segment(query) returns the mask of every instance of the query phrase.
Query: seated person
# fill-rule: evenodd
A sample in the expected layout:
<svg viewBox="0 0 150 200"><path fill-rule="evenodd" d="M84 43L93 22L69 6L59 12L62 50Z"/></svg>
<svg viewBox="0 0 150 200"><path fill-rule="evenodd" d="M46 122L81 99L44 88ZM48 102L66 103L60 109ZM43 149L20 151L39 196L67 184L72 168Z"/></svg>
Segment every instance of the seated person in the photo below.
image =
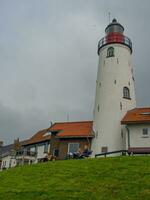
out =
<svg viewBox="0 0 150 200"><path fill-rule="evenodd" d="M82 153L80 148L77 150L78 151L73 153L73 158L79 158L80 157Z"/></svg>
<svg viewBox="0 0 150 200"><path fill-rule="evenodd" d="M91 155L92 151L90 150L89 149L87 145L84 146L84 151L82 153L82 157L89 157Z"/></svg>

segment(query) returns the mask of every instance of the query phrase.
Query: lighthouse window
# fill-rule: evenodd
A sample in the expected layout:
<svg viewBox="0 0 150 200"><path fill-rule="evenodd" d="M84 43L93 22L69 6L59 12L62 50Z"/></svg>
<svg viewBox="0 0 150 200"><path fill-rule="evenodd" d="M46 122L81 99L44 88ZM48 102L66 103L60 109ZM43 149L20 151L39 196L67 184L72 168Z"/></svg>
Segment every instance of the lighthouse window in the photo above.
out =
<svg viewBox="0 0 150 200"><path fill-rule="evenodd" d="M133 75L133 69L132 67L131 72Z"/></svg>
<svg viewBox="0 0 150 200"><path fill-rule="evenodd" d="M114 57L114 48L113 47L109 47L107 50L107 57Z"/></svg>
<svg viewBox="0 0 150 200"><path fill-rule="evenodd" d="M128 83L129 87L130 85L130 80Z"/></svg>
<svg viewBox="0 0 150 200"><path fill-rule="evenodd" d="M98 138L98 131L96 131L96 138Z"/></svg>
<svg viewBox="0 0 150 200"><path fill-rule="evenodd" d="M99 104L97 108L98 109L98 113L100 109L99 106Z"/></svg>
<svg viewBox="0 0 150 200"><path fill-rule="evenodd" d="M120 110L122 110L122 103L120 101Z"/></svg>
<svg viewBox="0 0 150 200"><path fill-rule="evenodd" d="M134 81L134 77L132 76L133 81Z"/></svg>
<svg viewBox="0 0 150 200"><path fill-rule="evenodd" d="M117 57L117 64L119 64L119 61Z"/></svg>
<svg viewBox="0 0 150 200"><path fill-rule="evenodd" d="M123 97L129 99L130 99L130 91L128 87L124 87L123 90Z"/></svg>

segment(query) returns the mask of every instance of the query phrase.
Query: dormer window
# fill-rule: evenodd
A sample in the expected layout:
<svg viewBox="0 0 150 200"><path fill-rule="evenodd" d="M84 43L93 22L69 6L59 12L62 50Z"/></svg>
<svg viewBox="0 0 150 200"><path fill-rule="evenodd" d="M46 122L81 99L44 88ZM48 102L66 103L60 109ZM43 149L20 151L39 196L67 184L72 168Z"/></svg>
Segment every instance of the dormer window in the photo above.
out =
<svg viewBox="0 0 150 200"><path fill-rule="evenodd" d="M128 87L124 87L123 90L123 98L130 99L130 91Z"/></svg>
<svg viewBox="0 0 150 200"><path fill-rule="evenodd" d="M107 50L107 57L114 57L114 48L113 47L109 47Z"/></svg>

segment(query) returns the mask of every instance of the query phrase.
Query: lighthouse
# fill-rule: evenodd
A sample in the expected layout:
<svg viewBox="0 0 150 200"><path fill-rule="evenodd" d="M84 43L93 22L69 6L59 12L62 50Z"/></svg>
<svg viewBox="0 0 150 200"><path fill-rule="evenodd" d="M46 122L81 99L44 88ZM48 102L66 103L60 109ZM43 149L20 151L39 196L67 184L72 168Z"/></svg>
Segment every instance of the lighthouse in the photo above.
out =
<svg viewBox="0 0 150 200"><path fill-rule="evenodd" d="M124 35L124 27L114 18L111 23L106 27L105 32L105 36L100 40L98 44L98 48L97 52L99 57L99 61L98 68L96 84L96 90L94 110L94 120L93 124L94 138L92 142L92 147L93 155L108 152L121 150L125 150L126 144L125 127L122 127L120 122L123 117L127 111L132 109L136 107L136 103L134 87L134 81L132 59L132 43L130 39Z"/></svg>

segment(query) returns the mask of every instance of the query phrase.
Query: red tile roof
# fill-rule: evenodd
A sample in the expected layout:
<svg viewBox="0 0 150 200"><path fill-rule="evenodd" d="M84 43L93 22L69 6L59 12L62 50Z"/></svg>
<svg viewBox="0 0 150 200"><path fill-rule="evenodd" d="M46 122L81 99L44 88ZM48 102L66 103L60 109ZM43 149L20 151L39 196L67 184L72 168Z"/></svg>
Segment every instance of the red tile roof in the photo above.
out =
<svg viewBox="0 0 150 200"><path fill-rule="evenodd" d="M37 143L49 140L51 139L51 134L48 129L44 129L39 131L29 139L25 145ZM50 134L45 134L48 133Z"/></svg>
<svg viewBox="0 0 150 200"><path fill-rule="evenodd" d="M55 132L58 131L57 137L63 138L74 137L93 137L92 132L92 126L93 122L91 121L82 121L80 122L70 122L54 123L49 129L49 131Z"/></svg>
<svg viewBox="0 0 150 200"><path fill-rule="evenodd" d="M127 112L123 119L122 118L121 124L139 124L146 123L150 123L150 107L147 107L143 108L136 108Z"/></svg>

